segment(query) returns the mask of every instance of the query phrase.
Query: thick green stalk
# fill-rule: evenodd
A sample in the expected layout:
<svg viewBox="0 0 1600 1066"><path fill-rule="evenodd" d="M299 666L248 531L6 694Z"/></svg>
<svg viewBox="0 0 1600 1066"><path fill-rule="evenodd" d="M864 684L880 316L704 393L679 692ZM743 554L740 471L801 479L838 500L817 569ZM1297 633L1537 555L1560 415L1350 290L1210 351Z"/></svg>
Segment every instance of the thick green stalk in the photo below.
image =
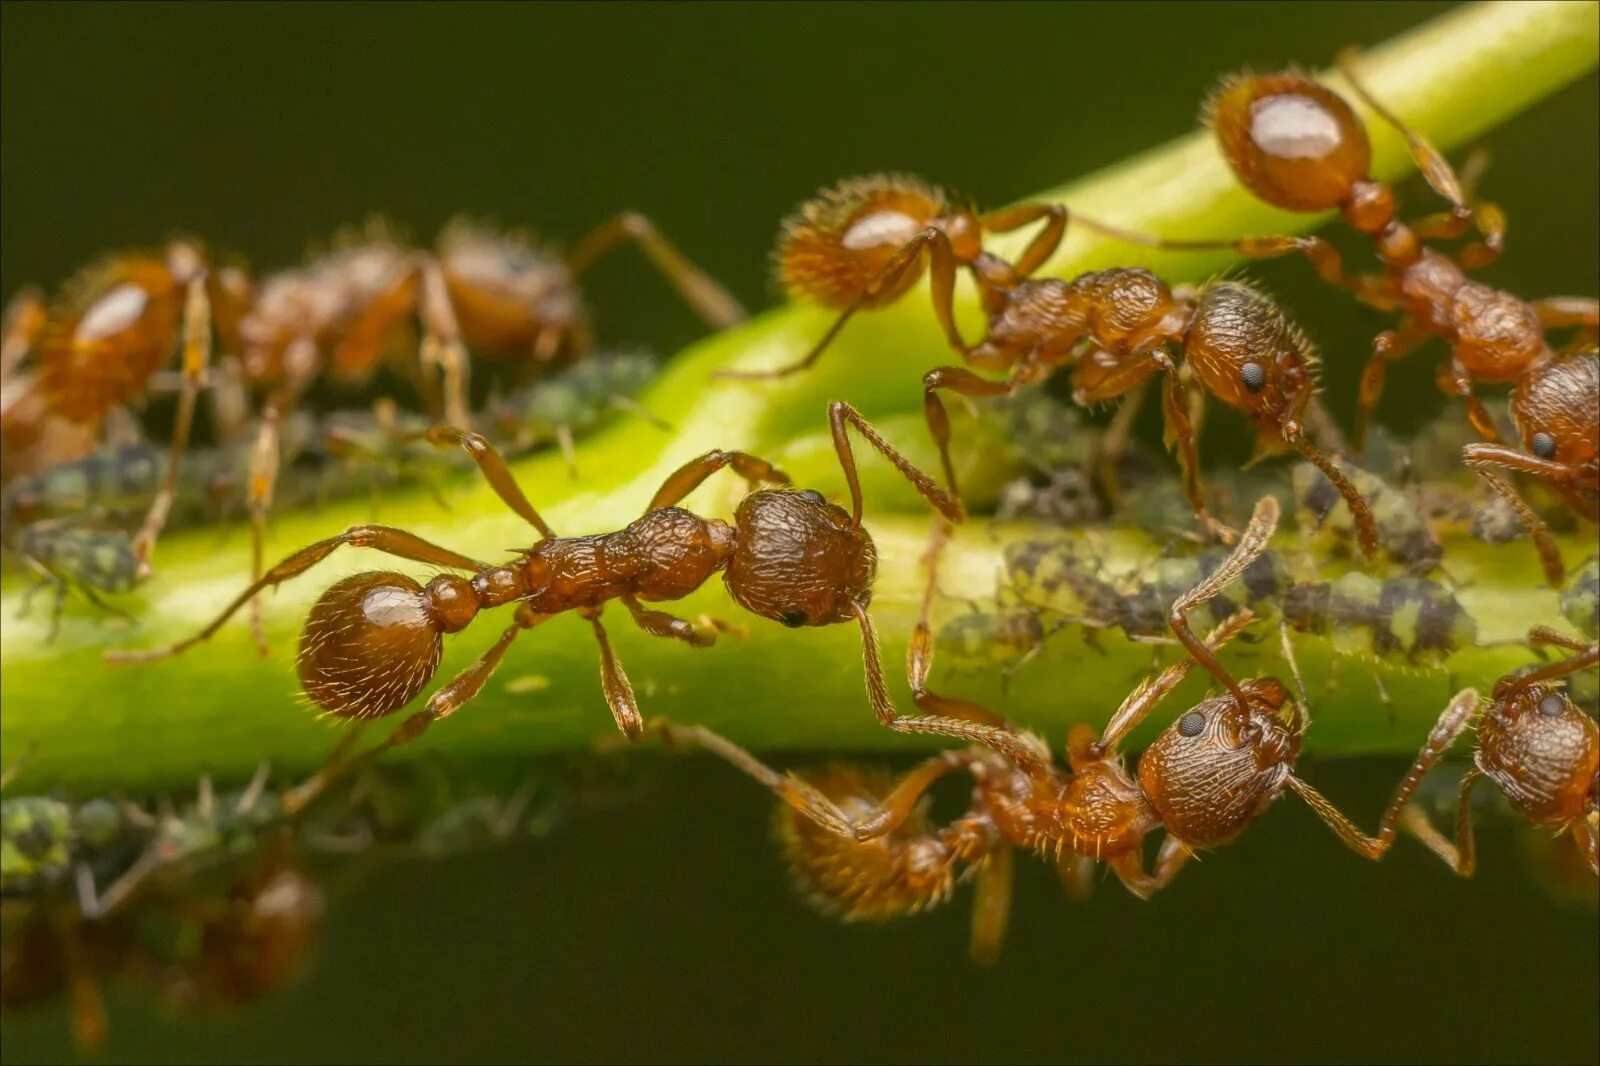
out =
<svg viewBox="0 0 1600 1066"><path fill-rule="evenodd" d="M235 777L265 757L289 772L313 767L338 734L301 705L292 666L294 642L307 607L336 577L389 563L349 550L266 598L267 631L277 653L266 663L255 658L241 618L203 648L154 667L103 667L102 645L155 645L192 632L244 584L248 535L236 527L170 536L158 548L156 577L127 604L139 624L122 633L81 603L70 604L56 641L44 642L48 605L16 622L25 576L5 581L0 669L6 711L0 727L7 762L33 749L24 782L149 786L185 779L204 767ZM559 459L541 455L515 464L518 479L558 532L614 528L637 513L669 470L710 447L743 448L777 458L801 481L837 495L842 480L816 435L827 399L848 398L872 418L890 419L891 436L923 463L932 458L917 420L920 371L948 358L921 293L888 310L858 317L815 372L770 385L711 382L715 367L775 365L798 358L827 325L827 313L785 306L694 346L676 359L644 401L676 426L667 434L642 423L622 424L580 448L581 481L570 481ZM609 628L647 714L705 723L762 748L905 744L873 723L862 692L857 639L848 627L797 633L744 615L713 586L678 605L679 613L719 612L750 627L750 636L701 651L644 636L613 611ZM1373 88L1444 149L1458 145L1595 67L1596 4L1489 4L1458 10L1366 55L1363 65ZM424 742L460 752L520 752L583 745L609 729L588 627L563 618L523 637L478 700ZM1232 234L1309 228L1317 220L1264 209L1239 189L1204 133L1197 132L1097 175L1041 194L1121 224L1174 234ZM422 493L389 496L375 516L366 501L276 517L269 542L269 559L355 523L378 519L484 557L530 541L532 533L475 483L462 483L447 513ZM1126 692L1150 653L1109 641L1104 657L1072 640L1029 667L1003 705L1017 719L1057 737L1071 718L1103 719ZM1308 747L1327 751L1410 750L1449 692L1449 678L1421 675L1388 678L1398 717L1387 719L1361 680L1347 681L1318 705ZM891 675L898 669L920 584L925 517L887 517L912 502L881 464L866 458L870 523L883 557L874 607ZM1467 592L1496 620L1488 639L1512 639L1531 622L1551 620L1554 603L1517 547L1488 555L1469 547L1448 556L1454 576L1479 579ZM1060 276L1115 262L1151 263L1173 281L1198 279L1227 260L1216 256L1155 256L1076 233L1049 267ZM978 523L959 541L945 585L951 593L979 597L993 592L999 547ZM1483 686L1527 653L1501 647L1472 653L1451 665L1459 681ZM448 643L441 678L461 669L490 642L497 623L488 617ZM1393 177L1410 166L1394 135L1374 125L1379 171ZM690 500L706 513L728 514L741 486L717 480ZM1327 666L1327 653L1309 645L1301 655L1314 687ZM1135 541L1109 533L1113 566Z"/></svg>

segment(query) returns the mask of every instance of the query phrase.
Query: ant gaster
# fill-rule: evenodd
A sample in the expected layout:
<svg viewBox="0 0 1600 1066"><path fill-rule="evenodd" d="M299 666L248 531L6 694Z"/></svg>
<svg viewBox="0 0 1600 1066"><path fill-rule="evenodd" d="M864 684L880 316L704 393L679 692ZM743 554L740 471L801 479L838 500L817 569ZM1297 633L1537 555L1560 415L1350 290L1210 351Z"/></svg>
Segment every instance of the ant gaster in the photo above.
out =
<svg viewBox="0 0 1600 1066"><path fill-rule="evenodd" d="M973 947L977 958L993 957L1004 931L1010 891L1012 850L1026 847L1054 860L1068 885L1086 889L1095 862L1104 860L1129 890L1144 898L1166 885L1195 853L1232 840L1286 788L1302 797L1346 845L1368 858L1380 859L1394 840L1399 815L1424 775L1449 744L1439 730L1429 737L1383 815L1377 836L1367 836L1318 791L1292 773L1306 720L1284 684L1271 676L1238 681L1218 661L1213 652L1251 621L1248 611L1233 616L1203 642L1191 631L1186 615L1221 592L1264 550L1279 517L1275 498L1262 499L1237 547L1220 567L1171 606L1171 627L1190 655L1139 686L1115 713L1099 739L1085 722L1074 725L1068 734L1069 773L1055 766L1039 738L1020 733L1013 752L996 751L972 726L947 734L985 745L941 754L912 769L890 787L853 795L848 790L865 779L831 774L816 786L793 774L778 774L709 729L660 725L668 739L706 747L767 786L799 816L827 832L804 828L785 834L792 861L812 892L830 895L835 909L866 916L908 912L945 898L958 864L978 864ZM1150 745L1130 775L1119 752L1120 743L1198 663L1227 688L1186 711ZM957 769L970 774L975 785L969 810L945 829L920 831L920 799L936 780ZM1167 833L1153 871L1146 869L1141 843L1158 828Z"/></svg>
<svg viewBox="0 0 1600 1066"><path fill-rule="evenodd" d="M305 694L330 714L361 721L386 716L404 706L426 685L440 663L443 635L462 631L485 609L514 605L514 619L485 654L435 693L424 706L360 759L409 742L474 698L519 634L560 614L575 612L589 622L600 649L603 692L620 730L632 738L644 727L633 691L599 618L605 603L617 599L646 633L705 647L726 624L709 619L697 624L645 606L643 601L671 601L688 595L720 572L733 599L754 614L795 627L855 622L861 627L869 699L882 724L901 732L974 735L1004 751L1020 753L1022 744L989 711L926 691L923 672L912 669L912 686L922 715L901 715L889 697L868 610L877 552L862 522L862 495L846 427L852 427L898 469L946 517L956 514L955 501L876 433L850 405L834 402L829 409L832 439L852 497L849 511L831 503L815 490L760 489L743 497L732 524L695 515L675 505L715 472L728 466L749 482L788 482L785 474L765 461L742 452L713 451L689 462L665 479L642 516L617 532L559 538L527 500L498 452L480 436L448 426L428 431L432 444L464 447L503 502L538 531L541 540L512 563L484 563L395 528L362 525L294 552L243 591L202 631L170 646L145 652L106 652L108 662L151 662L180 652L211 637L231 615L263 591L301 574L345 543L471 575L445 573L422 586L406 575L387 571L361 573L338 581L312 607L300 640L298 671ZM329 767L299 792L314 795L338 767Z"/></svg>

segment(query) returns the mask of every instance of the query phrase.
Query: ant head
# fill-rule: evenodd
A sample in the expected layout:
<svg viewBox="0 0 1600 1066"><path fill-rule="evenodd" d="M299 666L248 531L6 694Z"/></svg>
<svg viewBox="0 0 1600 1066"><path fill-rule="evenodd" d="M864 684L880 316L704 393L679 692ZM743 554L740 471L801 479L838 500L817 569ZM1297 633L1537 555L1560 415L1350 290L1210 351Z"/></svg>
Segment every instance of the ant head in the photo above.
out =
<svg viewBox="0 0 1600 1066"><path fill-rule="evenodd" d="M1239 180L1257 197L1275 206L1293 211L1310 212L1337 209L1348 201L1358 184L1365 182L1370 163L1370 146L1364 126L1341 96L1303 75L1282 74L1270 76L1241 76L1230 79L1214 94L1207 106L1208 119L1223 152Z"/></svg>
<svg viewBox="0 0 1600 1066"><path fill-rule="evenodd" d="M1538 458L1571 466L1581 466L1597 457L1596 433L1600 423L1600 355L1587 351L1550 364L1523 379L1513 393L1511 409L1513 419L1527 451Z"/></svg>
<svg viewBox="0 0 1600 1066"><path fill-rule="evenodd" d="M1544 684L1523 685L1514 675L1496 683L1491 704L1478 725L1479 764L1498 779L1510 779L1516 783L1515 805L1537 820L1572 820L1582 816L1600 765L1600 733L1594 720L1577 708L1564 690Z"/></svg>
<svg viewBox="0 0 1600 1066"><path fill-rule="evenodd" d="M748 494L736 511L734 548L724 576L730 595L748 611L793 627L827 625L854 620L856 607L868 606L876 567L876 548L866 531L852 522L850 513L829 502L816 490L766 489Z"/></svg>
<svg viewBox="0 0 1600 1066"><path fill-rule="evenodd" d="M1271 299L1250 285L1235 281L1222 281L1207 286L1198 298L1183 357L1207 391L1249 417L1263 436L1274 442L1281 440L1285 421L1297 421L1313 391L1316 356L1308 340Z"/></svg>
<svg viewBox="0 0 1600 1066"><path fill-rule="evenodd" d="M300 639L297 666L303 691L324 710L344 718L367 719L386 716L409 702L432 677L440 662L443 626L429 594L410 577L394 572L369 572L346 577L329 588L312 607Z"/></svg>
<svg viewBox="0 0 1600 1066"><path fill-rule="evenodd" d="M1241 682L1250 706L1241 709L1231 694L1214 695L1191 709L1159 735L1140 758L1138 773L1140 784L1170 832L1188 844L1201 847L1217 845L1233 837L1280 792L1299 752L1301 727L1300 711L1282 684L1274 678L1258 678Z"/></svg>
<svg viewBox="0 0 1600 1066"><path fill-rule="evenodd" d="M802 895L820 912L860 920L885 920L917 911L949 898L954 882L946 851L932 834L924 803L889 834L862 841L840 835L823 827L788 804L778 804L774 829L784 858ZM806 774L806 781L835 803L848 818L869 817L895 784L892 776L882 768L833 765Z"/></svg>
<svg viewBox="0 0 1600 1066"><path fill-rule="evenodd" d="M778 280L789 296L839 308L866 296L868 288L894 256L916 233L938 220L949 235L959 257L968 262L980 252L977 220L968 210L954 210L944 190L909 176L885 174L843 180L800 205L783 223L774 257ZM919 279L921 268L905 270L896 284L871 293L864 306L879 307L893 302Z"/></svg>

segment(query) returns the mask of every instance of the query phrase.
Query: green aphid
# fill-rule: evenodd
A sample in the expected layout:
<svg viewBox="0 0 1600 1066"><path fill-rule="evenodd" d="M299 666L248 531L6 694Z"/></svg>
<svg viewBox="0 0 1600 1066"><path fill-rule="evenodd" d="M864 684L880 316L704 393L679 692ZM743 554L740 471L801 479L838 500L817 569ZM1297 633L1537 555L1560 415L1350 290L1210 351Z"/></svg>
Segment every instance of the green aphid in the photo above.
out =
<svg viewBox="0 0 1600 1066"><path fill-rule="evenodd" d="M974 609L956 616L940 627L936 638L940 663L952 672L971 673L999 670L1008 673L1015 671L1041 647L1047 634L1037 611L994 603L986 609Z"/></svg>
<svg viewBox="0 0 1600 1066"><path fill-rule="evenodd" d="M1600 638L1600 557L1592 558L1578 571L1570 577L1561 595L1561 607L1563 615L1579 632L1591 639Z"/></svg>
<svg viewBox="0 0 1600 1066"><path fill-rule="evenodd" d="M1434 580L1407 576L1380 580L1356 570L1330 583L1303 583L1290 590L1282 605L1286 622L1294 628L1327 637L1336 653L1355 658L1400 660L1412 665L1434 667L1441 665L1454 653L1477 642L1477 625L1448 588Z"/></svg>
<svg viewBox="0 0 1600 1066"><path fill-rule="evenodd" d="M40 796L26 796L0 800L0 895L10 896L31 894L62 882L71 868L75 838L72 807L67 802Z"/></svg>
<svg viewBox="0 0 1600 1066"><path fill-rule="evenodd" d="M1442 557L1442 546L1415 501L1377 476L1345 460L1335 460L1368 505L1378 529L1380 543L1386 555L1410 573L1425 574L1436 568ZM1302 534L1313 550L1341 557L1356 556L1354 526L1347 503L1327 478L1312 463L1297 464L1293 472L1295 508Z"/></svg>

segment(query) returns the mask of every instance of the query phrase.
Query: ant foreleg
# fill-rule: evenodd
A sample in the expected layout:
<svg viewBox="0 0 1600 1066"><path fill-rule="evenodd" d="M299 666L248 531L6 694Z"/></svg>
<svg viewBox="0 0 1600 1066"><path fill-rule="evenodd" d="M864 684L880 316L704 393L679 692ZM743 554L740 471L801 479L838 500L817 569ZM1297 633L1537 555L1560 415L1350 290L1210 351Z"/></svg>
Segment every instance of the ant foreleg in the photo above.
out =
<svg viewBox="0 0 1600 1066"><path fill-rule="evenodd" d="M1014 872L1014 849L1003 845L994 848L978 866L969 941L969 956L980 965L989 965L997 960L1008 928L1013 896Z"/></svg>
<svg viewBox="0 0 1600 1066"><path fill-rule="evenodd" d="M975 397L995 397L1009 395L1026 383L1015 375L1006 380L996 381L983 378L967 369L953 366L941 366L928 371L923 378L925 421L939 451L948 490L952 496L959 500L959 490L950 451L951 428L947 411L936 390L948 389L961 395Z"/></svg>
<svg viewBox="0 0 1600 1066"><path fill-rule="evenodd" d="M791 480L787 474L769 462L744 452L716 449L689 461L666 478L645 509L645 513L677 504L712 475L726 467L731 467L737 475L745 479L753 491L761 483L790 484Z"/></svg>
<svg viewBox="0 0 1600 1066"><path fill-rule="evenodd" d="M404 530L383 526L356 526L339 535L318 541L291 554L248 586L217 616L196 634L165 647L140 651L107 649L103 654L104 661L116 663L147 663L167 658L208 639L235 613L262 591L296 577L327 557L340 545L369 548L408 560L454 569L476 572L489 569L489 565L436 545Z"/></svg>
<svg viewBox="0 0 1600 1066"><path fill-rule="evenodd" d="M597 608L591 612L583 612L591 624L601 654L601 676L604 695L618 727L629 740L639 740L643 733L644 724L632 686L609 641L608 636L600 620L599 612Z"/></svg>
<svg viewBox="0 0 1600 1066"><path fill-rule="evenodd" d="M620 600L629 611L635 623L648 634L659 637L680 640L694 647L706 647L715 644L718 631L734 634L741 633L739 629L724 621L706 616L691 622L663 611L646 608L634 596L622 596Z"/></svg>
<svg viewBox="0 0 1600 1066"><path fill-rule="evenodd" d="M1176 446L1184 491L1196 518L1209 533L1226 543L1231 543L1239 537L1235 530L1215 518L1205 504L1203 480L1198 456L1197 431L1190 413L1189 396L1177 370L1168 361L1163 392L1163 408L1166 427L1166 441L1169 448Z"/></svg>
<svg viewBox="0 0 1600 1066"><path fill-rule="evenodd" d="M138 576L142 579L150 573L149 558L157 539L165 524L176 494L182 460L188 446L199 390L205 383L211 356L211 311L204 274L189 281L183 318L182 388L174 421L166 475L132 543Z"/></svg>
<svg viewBox="0 0 1600 1066"><path fill-rule="evenodd" d="M1048 203L1024 203L987 212L980 216L979 223L983 230L995 233L1008 233L1042 219L1047 222L1029 242L1011 267L1017 278L1027 278L1043 266L1057 251L1065 234L1069 219L1068 209L1064 205ZM1094 224L1084 220L1092 228L1096 228Z"/></svg>
<svg viewBox="0 0 1600 1066"><path fill-rule="evenodd" d="M576 245L568 255L568 266L574 278L581 275L599 258L628 240L634 242L678 291L693 310L713 329L723 329L745 321L749 314L732 295L673 246L646 216L629 210L601 223Z"/></svg>
<svg viewBox="0 0 1600 1066"><path fill-rule="evenodd" d="M1369 859L1380 860L1392 844L1401 814L1423 779L1475 717L1478 710L1479 694L1469 687L1456 695L1436 723L1380 819L1377 836L1366 836L1330 801L1310 785L1291 773L1286 784L1301 797L1342 841L1353 850Z"/></svg>
<svg viewBox="0 0 1600 1066"><path fill-rule="evenodd" d="M422 434L423 438L436 447L460 446L467 452L491 487L505 505L535 528L546 541L556 536L551 528L533 507L517 483L501 453L480 434L445 425L432 427Z"/></svg>
<svg viewBox="0 0 1600 1066"><path fill-rule="evenodd" d="M470 365L457 318L442 271L437 261L429 257L420 266L421 293L420 310L425 329L420 355L424 367L437 367L443 378L443 413L446 421L455 426L471 427L468 378Z"/></svg>
<svg viewBox="0 0 1600 1066"><path fill-rule="evenodd" d="M878 434L874 428L850 405L841 401L835 401L829 404L830 429L834 446L851 495L853 524L859 528L863 507L863 499L853 452L847 436L847 425L851 426L904 476L930 505L949 521L958 523L964 520L965 512L958 500L939 486Z"/></svg>
<svg viewBox="0 0 1600 1066"><path fill-rule="evenodd" d="M1545 330L1553 329L1576 328L1592 331L1600 328L1600 302L1593 298L1558 296L1529 301Z"/></svg>
<svg viewBox="0 0 1600 1066"><path fill-rule="evenodd" d="M1124 852L1107 859L1108 865L1129 891L1141 899L1147 899L1170 882L1194 854L1178 837L1169 834L1164 840L1158 854L1154 874L1145 872L1142 855L1137 849Z"/></svg>
<svg viewBox="0 0 1600 1066"><path fill-rule="evenodd" d="M1564 473L1567 469L1500 446L1473 444L1464 448L1464 460L1514 511L1526 529L1539 555L1547 582L1558 589L1565 579L1565 567L1555 538L1544 521L1522 497L1513 485L1489 464L1494 464L1538 474L1548 474L1547 467L1554 467Z"/></svg>

